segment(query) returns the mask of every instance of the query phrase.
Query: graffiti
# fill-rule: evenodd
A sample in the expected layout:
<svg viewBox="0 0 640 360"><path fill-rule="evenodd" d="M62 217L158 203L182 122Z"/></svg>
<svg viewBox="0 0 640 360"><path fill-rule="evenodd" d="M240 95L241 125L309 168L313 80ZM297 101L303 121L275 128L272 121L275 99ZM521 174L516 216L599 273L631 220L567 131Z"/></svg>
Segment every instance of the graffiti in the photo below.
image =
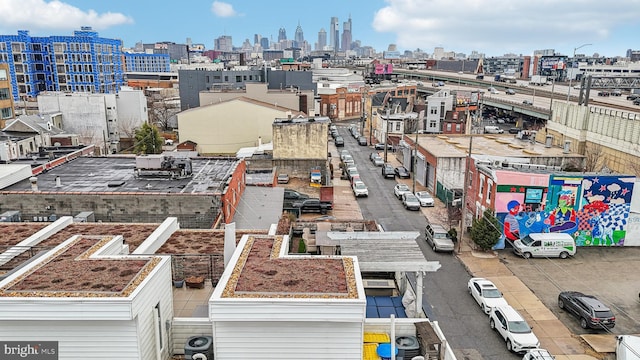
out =
<svg viewBox="0 0 640 360"><path fill-rule="evenodd" d="M504 240L513 241L532 233L549 232L563 232L574 236L577 246L624 246L628 223L638 220L629 218L631 198L635 178L611 175L599 176L558 176L550 175L548 186L543 193L544 197L540 196L540 190L518 185L500 185L504 189L512 190L496 193L496 216L503 225L503 236L495 249L504 248ZM512 189L519 189L515 193Z"/></svg>

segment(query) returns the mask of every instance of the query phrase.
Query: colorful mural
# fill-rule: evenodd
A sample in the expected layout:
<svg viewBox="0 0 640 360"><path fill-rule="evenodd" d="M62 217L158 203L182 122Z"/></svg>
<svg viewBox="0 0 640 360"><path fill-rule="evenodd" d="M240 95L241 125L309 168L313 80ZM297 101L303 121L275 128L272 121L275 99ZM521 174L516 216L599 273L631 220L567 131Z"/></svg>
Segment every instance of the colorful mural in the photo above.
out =
<svg viewBox="0 0 640 360"><path fill-rule="evenodd" d="M544 187L538 182L535 186L515 185L498 185L495 202L497 219L503 224L503 234L494 249L503 249L506 241L513 241L531 233L548 232L563 232L574 236L577 246L623 246L629 221L630 206L635 177L607 175L570 176L560 175L549 175L548 186ZM522 183L527 183L529 175L522 173Z"/></svg>

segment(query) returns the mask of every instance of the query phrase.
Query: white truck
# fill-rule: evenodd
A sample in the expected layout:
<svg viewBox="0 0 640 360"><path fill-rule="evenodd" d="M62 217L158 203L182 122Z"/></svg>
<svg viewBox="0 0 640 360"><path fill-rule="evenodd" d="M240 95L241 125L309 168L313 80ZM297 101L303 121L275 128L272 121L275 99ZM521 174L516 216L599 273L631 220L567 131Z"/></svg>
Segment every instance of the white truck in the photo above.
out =
<svg viewBox="0 0 640 360"><path fill-rule="evenodd" d="M531 78L531 79L528 84L541 86L546 85L548 80L546 76L537 75L533 75Z"/></svg>
<svg viewBox="0 0 640 360"><path fill-rule="evenodd" d="M616 360L640 360L640 336L624 335L620 335L616 337L617 341L616 348Z"/></svg>

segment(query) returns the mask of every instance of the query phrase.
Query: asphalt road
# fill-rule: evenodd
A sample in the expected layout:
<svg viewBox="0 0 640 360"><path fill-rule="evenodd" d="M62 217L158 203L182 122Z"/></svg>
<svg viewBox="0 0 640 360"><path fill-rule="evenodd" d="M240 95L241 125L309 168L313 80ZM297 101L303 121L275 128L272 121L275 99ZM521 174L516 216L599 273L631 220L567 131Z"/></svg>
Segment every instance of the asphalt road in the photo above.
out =
<svg viewBox="0 0 640 360"><path fill-rule="evenodd" d="M345 125L339 124L338 130L345 140L344 149L349 150L354 159L361 178L368 187L369 197L357 199L364 219L374 219L387 231L419 231L421 234L418 240L419 246L429 261L439 261L442 267L436 273L429 273L423 278L424 298L423 307L430 320L438 322L458 359L472 360L485 359L489 360L508 359L518 359L522 357L507 351L505 344L498 334L490 330L488 318L468 293L466 287L470 276L464 267L456 257L446 253L435 253L427 246L424 238L425 218L420 211L406 210L392 192L396 181L382 177L380 167L376 167L369 159L370 152L374 151L370 146L359 146ZM395 156L393 152L388 152L387 157Z"/></svg>

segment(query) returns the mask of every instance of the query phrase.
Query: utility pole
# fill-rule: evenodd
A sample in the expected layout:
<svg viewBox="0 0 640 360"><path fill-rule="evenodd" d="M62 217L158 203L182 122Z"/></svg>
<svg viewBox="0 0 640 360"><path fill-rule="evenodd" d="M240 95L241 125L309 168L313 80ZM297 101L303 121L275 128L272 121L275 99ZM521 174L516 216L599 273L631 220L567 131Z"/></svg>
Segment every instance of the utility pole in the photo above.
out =
<svg viewBox="0 0 640 360"><path fill-rule="evenodd" d="M415 195L416 190L416 169L417 165L418 145L418 133L417 126L415 132L414 151L414 155L412 163L412 168L413 188L412 190Z"/></svg>
<svg viewBox="0 0 640 360"><path fill-rule="evenodd" d="M387 108L386 114L386 118L384 121L384 137L383 135L384 143L384 162L387 163L388 153L388 146L387 142L388 132L388 122L390 115L390 109Z"/></svg>
<svg viewBox="0 0 640 360"><path fill-rule="evenodd" d="M460 237L456 245L457 248L456 253L460 254L461 250L461 244L463 240L466 230L466 217L467 207L466 207L468 187L469 177L469 169L470 165L469 163L471 160L472 148L473 134L469 138L469 145L468 152L467 156L465 160L464 179L461 206L461 222Z"/></svg>

